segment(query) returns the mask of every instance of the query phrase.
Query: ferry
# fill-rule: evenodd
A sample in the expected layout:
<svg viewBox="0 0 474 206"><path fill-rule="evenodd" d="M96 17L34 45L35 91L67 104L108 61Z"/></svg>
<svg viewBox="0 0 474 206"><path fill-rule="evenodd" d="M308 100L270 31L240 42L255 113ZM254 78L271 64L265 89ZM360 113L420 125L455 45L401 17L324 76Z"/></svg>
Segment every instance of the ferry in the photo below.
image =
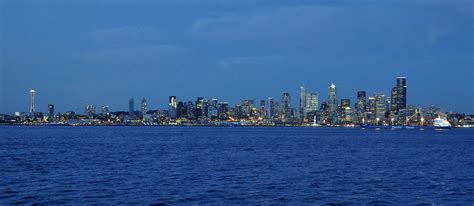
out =
<svg viewBox="0 0 474 206"><path fill-rule="evenodd" d="M451 125L447 120L439 117L435 119L434 120L433 125L436 131L437 130L442 130L451 129L452 126Z"/></svg>

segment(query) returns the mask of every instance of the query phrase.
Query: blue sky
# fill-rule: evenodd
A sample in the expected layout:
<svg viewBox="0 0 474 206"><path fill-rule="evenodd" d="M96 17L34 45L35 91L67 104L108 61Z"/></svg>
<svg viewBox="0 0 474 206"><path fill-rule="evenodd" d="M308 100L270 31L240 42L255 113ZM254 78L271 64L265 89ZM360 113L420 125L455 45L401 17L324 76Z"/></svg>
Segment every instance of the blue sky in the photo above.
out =
<svg viewBox="0 0 474 206"><path fill-rule="evenodd" d="M349 98L354 101L357 90L365 90L370 94L383 91L388 95L398 75L408 76L408 103L424 106L434 104L448 110L473 113L474 89L474 6L472 1L413 0L409 1L363 1L201 0L161 0L156 1L106 0L99 1L85 0L62 1L58 0L37 1L11 0L0 0L0 113L29 110L29 88L37 89L37 109L45 112L49 103L54 103L58 111L73 110L83 112L84 104L110 105L111 110L126 110L129 98L148 98L150 109L165 108L170 95L177 95L179 100L193 100L200 96L228 101L233 104L245 98L264 99L270 96L280 99L282 92L289 92L296 107L298 86L305 85L308 90L320 92L320 101L327 100L327 87L333 82L338 86L338 98Z"/></svg>

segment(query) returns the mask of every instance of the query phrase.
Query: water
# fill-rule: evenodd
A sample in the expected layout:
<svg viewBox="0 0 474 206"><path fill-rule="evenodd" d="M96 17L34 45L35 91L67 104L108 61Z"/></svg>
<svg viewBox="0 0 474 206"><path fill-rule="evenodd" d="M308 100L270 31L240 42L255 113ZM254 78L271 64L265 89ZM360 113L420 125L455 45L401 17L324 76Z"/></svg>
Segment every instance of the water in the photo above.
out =
<svg viewBox="0 0 474 206"><path fill-rule="evenodd" d="M149 204L163 203L168 204L303 204L307 203L388 204L474 204L474 130L464 129L453 129L449 131L415 130L370 130L335 128L234 128L190 127L0 127L0 204L27 203L61 204L65 203L94 204L138 203Z"/></svg>

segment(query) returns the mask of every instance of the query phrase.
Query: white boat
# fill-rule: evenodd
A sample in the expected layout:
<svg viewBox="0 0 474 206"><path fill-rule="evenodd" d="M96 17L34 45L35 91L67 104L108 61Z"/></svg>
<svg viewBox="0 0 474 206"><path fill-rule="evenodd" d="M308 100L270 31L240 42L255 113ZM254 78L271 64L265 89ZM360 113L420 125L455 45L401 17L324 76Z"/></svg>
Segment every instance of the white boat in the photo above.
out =
<svg viewBox="0 0 474 206"><path fill-rule="evenodd" d="M439 118L434 119L433 125L435 129L451 129L452 126L451 125L446 119L441 118L437 117Z"/></svg>

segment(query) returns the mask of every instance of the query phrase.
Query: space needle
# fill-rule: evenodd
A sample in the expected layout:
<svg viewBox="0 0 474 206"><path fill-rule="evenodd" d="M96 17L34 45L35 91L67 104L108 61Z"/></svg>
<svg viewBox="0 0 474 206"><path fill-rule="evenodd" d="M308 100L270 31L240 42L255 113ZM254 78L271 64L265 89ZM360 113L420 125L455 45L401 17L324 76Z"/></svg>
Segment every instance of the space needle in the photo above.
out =
<svg viewBox="0 0 474 206"><path fill-rule="evenodd" d="M30 112L30 113L34 114L35 110L35 95L36 91L33 89L32 89L28 92L30 92L31 99Z"/></svg>

